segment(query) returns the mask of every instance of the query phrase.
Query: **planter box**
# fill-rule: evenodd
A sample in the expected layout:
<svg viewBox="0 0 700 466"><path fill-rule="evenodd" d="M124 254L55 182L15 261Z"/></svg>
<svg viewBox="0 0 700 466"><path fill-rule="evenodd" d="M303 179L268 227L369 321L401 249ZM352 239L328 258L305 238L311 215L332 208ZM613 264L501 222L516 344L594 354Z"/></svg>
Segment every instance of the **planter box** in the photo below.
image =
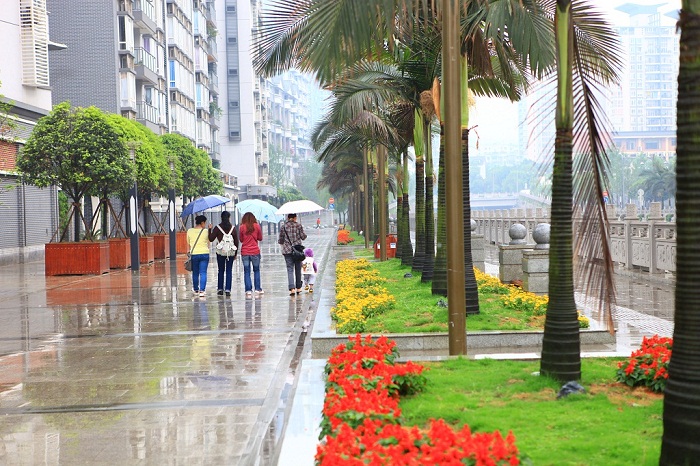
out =
<svg viewBox="0 0 700 466"><path fill-rule="evenodd" d="M187 231L177 231L176 234L176 250L177 254L187 254L189 251L187 240Z"/></svg>
<svg viewBox="0 0 700 466"><path fill-rule="evenodd" d="M154 262L155 258L154 243L154 238L151 236L139 236L139 255L141 264L146 264Z"/></svg>
<svg viewBox="0 0 700 466"><path fill-rule="evenodd" d="M169 257L169 235L160 233L152 235L154 242L154 259L165 259Z"/></svg>
<svg viewBox="0 0 700 466"><path fill-rule="evenodd" d="M131 251L129 238L111 238L108 240L109 246L109 267L112 269L125 269L131 266L130 250Z"/></svg>
<svg viewBox="0 0 700 466"><path fill-rule="evenodd" d="M109 258L109 246L108 242L84 242L47 243L45 246L45 276L66 275L97 275L109 272L110 267Z"/></svg>

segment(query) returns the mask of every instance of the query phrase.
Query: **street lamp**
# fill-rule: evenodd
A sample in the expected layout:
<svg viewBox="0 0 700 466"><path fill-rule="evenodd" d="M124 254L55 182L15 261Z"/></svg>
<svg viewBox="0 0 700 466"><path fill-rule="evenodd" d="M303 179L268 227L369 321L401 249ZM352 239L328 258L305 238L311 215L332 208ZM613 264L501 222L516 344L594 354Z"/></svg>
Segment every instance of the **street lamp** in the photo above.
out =
<svg viewBox="0 0 700 466"><path fill-rule="evenodd" d="M134 182L129 192L129 228L130 232L131 266L132 271L138 271L140 267L139 238L138 227L138 206L137 185L136 178L134 178ZM129 151L131 160L134 165L134 169L136 172L135 163L135 143L129 144Z"/></svg>
<svg viewBox="0 0 700 466"><path fill-rule="evenodd" d="M169 206L168 210L169 214L169 235L170 257L171 264L176 261L177 248L176 247L176 225L175 192L174 184L175 180L175 169L173 160L169 160L169 164L171 172L171 181L168 194L169 194Z"/></svg>

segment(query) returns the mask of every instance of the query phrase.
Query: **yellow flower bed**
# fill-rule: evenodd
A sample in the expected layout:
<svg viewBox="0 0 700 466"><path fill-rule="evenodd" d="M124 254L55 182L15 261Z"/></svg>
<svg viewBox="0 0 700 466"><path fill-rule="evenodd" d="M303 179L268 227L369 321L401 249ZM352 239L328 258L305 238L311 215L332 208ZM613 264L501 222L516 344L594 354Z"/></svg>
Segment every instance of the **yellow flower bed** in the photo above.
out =
<svg viewBox="0 0 700 466"><path fill-rule="evenodd" d="M336 264L336 304L331 310L331 316L336 322L336 329L338 333L355 333L364 331L365 322L368 318L386 311L394 306L396 300L382 285L386 280L380 276L377 270L372 269L371 264L365 259L342 260Z"/></svg>
<svg viewBox="0 0 700 466"><path fill-rule="evenodd" d="M533 293L525 291L518 287L501 283L498 278L484 273L475 268L474 270L478 286L480 291L501 294L500 302L505 306L512 309L522 311L530 315L534 318L540 317L546 314L548 303L548 295L537 295ZM589 319L578 311L579 328L590 328L590 323Z"/></svg>

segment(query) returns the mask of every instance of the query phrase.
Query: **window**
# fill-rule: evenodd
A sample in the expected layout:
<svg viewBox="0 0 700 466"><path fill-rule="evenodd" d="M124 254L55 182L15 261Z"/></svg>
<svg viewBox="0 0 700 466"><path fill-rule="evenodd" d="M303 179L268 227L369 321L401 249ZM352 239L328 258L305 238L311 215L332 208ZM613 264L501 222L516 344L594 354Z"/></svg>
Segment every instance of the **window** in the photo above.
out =
<svg viewBox="0 0 700 466"><path fill-rule="evenodd" d="M230 101L229 104L230 107L233 108L238 108L239 106L239 102L237 101Z"/></svg>
<svg viewBox="0 0 700 466"><path fill-rule="evenodd" d="M45 0L20 0L20 19L21 29L20 34L22 49L23 84L33 86L49 86L48 41L48 21Z"/></svg>
<svg viewBox="0 0 700 466"><path fill-rule="evenodd" d="M176 73L175 69L176 65L175 60L169 60L169 87L173 88L176 87Z"/></svg>
<svg viewBox="0 0 700 466"><path fill-rule="evenodd" d="M238 70L236 69L230 69L228 70L229 76L238 76Z"/></svg>
<svg viewBox="0 0 700 466"><path fill-rule="evenodd" d="M236 13L236 6L234 5L228 5L226 8L226 12L229 13Z"/></svg>
<svg viewBox="0 0 700 466"><path fill-rule="evenodd" d="M237 37L228 37L228 39L227 39L229 44L237 44Z"/></svg>

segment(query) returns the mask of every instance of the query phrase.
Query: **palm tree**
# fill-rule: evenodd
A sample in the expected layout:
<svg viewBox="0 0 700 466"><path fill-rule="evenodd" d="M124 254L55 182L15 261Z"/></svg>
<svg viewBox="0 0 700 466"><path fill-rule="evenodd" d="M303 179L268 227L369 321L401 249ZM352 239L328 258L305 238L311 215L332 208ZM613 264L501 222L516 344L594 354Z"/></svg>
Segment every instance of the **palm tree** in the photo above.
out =
<svg viewBox="0 0 700 466"><path fill-rule="evenodd" d="M651 167L645 167L639 173L637 182L633 184L633 188L642 188L645 192L645 197L651 201L660 200L663 205L664 199L675 197L676 187L676 172L675 159L667 163L660 157L654 157L651 161Z"/></svg>
<svg viewBox="0 0 700 466"><path fill-rule="evenodd" d="M549 302L545 323L540 371L561 381L580 380L580 339L574 295L572 210L574 204L582 208L585 218L576 251L583 257L582 264L591 264L595 257L602 257L604 261L603 269L589 268L588 287L601 283L600 289L607 294L605 302L610 303L614 300L612 278L612 266L609 249L607 218L602 197L602 188L606 183L605 169L607 162L605 139L596 110L597 104L590 90L598 83L607 83L615 79L620 60L616 58L617 44L615 36L603 19L584 2L578 2L573 9L571 0L557 0L554 14L557 66L556 134L552 185ZM583 153L574 165L573 150L575 146ZM574 172L578 175L574 186ZM607 314L611 320L609 307Z"/></svg>
<svg viewBox="0 0 700 466"><path fill-rule="evenodd" d="M698 64L700 60L700 49L697 45L700 38L700 3L696 0L683 0L679 23L680 31L680 65L678 79L677 122L677 226L678 230L677 247L677 269L673 345L673 352L669 366L669 377L664 396L663 429L660 465L684 465L697 464L700 457L700 425L697 421L700 413L700 342L697 337L700 333L700 288L698 284L700 277L697 255L697 239L700 235L700 206L697 202L697 196L700 191L700 148L697 143L697 136L700 130L698 123L698 102L700 98L700 80Z"/></svg>

